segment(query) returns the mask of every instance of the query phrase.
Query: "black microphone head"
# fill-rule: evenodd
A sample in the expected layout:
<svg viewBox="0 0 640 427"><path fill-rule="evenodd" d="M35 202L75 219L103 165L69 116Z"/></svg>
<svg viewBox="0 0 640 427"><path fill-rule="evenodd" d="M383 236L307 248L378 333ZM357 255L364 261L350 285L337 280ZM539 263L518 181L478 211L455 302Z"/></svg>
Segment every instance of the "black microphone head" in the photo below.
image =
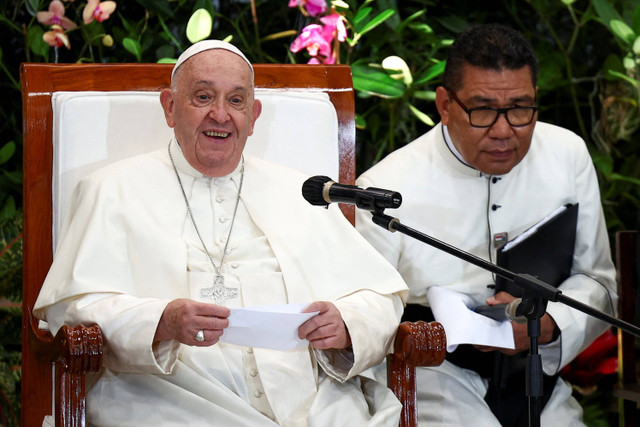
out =
<svg viewBox="0 0 640 427"><path fill-rule="evenodd" d="M327 182L332 182L333 180L326 176L314 176L309 178L303 183L302 190L302 195L310 204L314 205L323 206L327 206L329 203L324 199L323 194L324 187Z"/></svg>

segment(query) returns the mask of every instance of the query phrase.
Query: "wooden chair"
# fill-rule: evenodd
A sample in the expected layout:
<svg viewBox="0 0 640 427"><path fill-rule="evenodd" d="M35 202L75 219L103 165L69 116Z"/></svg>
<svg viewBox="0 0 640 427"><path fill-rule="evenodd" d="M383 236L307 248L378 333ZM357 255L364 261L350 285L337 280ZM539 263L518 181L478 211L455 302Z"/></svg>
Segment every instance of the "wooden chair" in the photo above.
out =
<svg viewBox="0 0 640 427"><path fill-rule="evenodd" d="M22 363L22 424L26 426L41 425L44 417L52 414L57 426L76 426L85 424L85 374L99 372L101 368L103 349L102 335L98 326L63 327L55 337L39 326L39 321L32 316L32 309L53 258L53 249L65 207L66 194L81 175L121 156L135 153L108 152L91 164L60 172L56 169L61 165L74 163L58 151L56 139L66 141L68 135L61 129L56 108L58 102L70 93L72 97L85 92L100 94L157 92L170 83L171 65L149 64L70 64L64 65L22 64L21 71L23 106L24 148L23 354ZM310 174L326 174L337 177L340 182L353 184L355 179L355 109L351 76L349 66L320 66L255 64L256 95L269 97L272 91L283 89L287 93L303 92L324 96L335 108L336 152L340 160L334 175L330 164L329 171L305 170ZM446 342L443 328L437 323L402 324L397 335L394 352L389 357L389 385L404 404L402 426L417 425L415 406L415 365L439 365L444 359ZM101 138L106 132L99 125L111 109L94 114L76 106L77 120L84 123L83 114L89 114L91 124L97 126L94 133ZM340 206L348 219L354 221L354 206ZM255 134L262 133L259 119ZM74 150L82 150L83 146L75 146Z"/></svg>
<svg viewBox="0 0 640 427"><path fill-rule="evenodd" d="M615 237L615 245L618 289L618 315L620 319L632 324L638 325L638 288L640 284L638 276L639 259L637 231L618 231ZM640 387L637 370L638 356L636 349L637 339L631 334L618 330L618 345L619 379L618 383L613 390L613 395L620 399L620 425L632 427L640 425L640 412L638 408L640 401Z"/></svg>

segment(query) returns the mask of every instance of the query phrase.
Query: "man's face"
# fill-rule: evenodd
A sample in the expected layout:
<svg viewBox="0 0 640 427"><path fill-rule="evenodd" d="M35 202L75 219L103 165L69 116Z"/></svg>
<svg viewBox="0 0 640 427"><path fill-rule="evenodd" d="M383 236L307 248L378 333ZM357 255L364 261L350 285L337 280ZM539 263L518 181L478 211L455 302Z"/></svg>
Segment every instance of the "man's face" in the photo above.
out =
<svg viewBox="0 0 640 427"><path fill-rule="evenodd" d="M537 111L532 122L525 126L511 126L507 121L505 115L501 114L492 126L485 128L471 127L469 116L455 100L451 99L445 87L439 87L436 92L436 102L443 124L447 125L453 144L469 165L489 175L501 175L507 173L524 158L530 147L534 128L537 117ZM516 106L534 106L536 101L536 89L533 85L530 67L526 66L517 70L491 70L468 65L464 65L462 85L455 95L469 108L483 107L504 108Z"/></svg>
<svg viewBox="0 0 640 427"><path fill-rule="evenodd" d="M260 101L254 99L251 70L246 62L236 54L222 49L212 49L195 55L182 64L174 76L175 82L172 89L165 89L161 94L161 101L168 125L173 128L177 139L188 162L197 170L209 176L223 176L233 171L239 163L247 138L253 133L254 124L261 111Z"/></svg>

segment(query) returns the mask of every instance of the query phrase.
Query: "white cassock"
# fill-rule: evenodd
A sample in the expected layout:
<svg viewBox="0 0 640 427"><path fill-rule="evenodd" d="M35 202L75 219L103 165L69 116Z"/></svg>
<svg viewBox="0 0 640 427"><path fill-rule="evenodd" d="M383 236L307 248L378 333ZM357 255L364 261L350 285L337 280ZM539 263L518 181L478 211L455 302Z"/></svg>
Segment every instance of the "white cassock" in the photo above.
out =
<svg viewBox="0 0 640 427"><path fill-rule="evenodd" d="M404 224L486 260L496 262L496 252L491 239L497 233L507 233L512 239L561 206L570 203L579 203L578 223L571 276L559 286L563 294L609 314L614 314L617 300L614 267L611 260L607 231L603 216L596 174L584 141L570 131L545 123L537 122L529 152L509 173L501 176L488 176L465 164L451 144L447 144L441 124L408 145L392 153L357 179L359 185L385 188L401 192L403 205L392 213ZM368 214L357 211L356 227L399 271L410 288L408 303L427 305L427 289L434 284L469 295L480 306L492 294L495 280L491 273L437 249L398 233L389 233L372 224ZM417 369L419 422L430 426L475 425L492 426L498 424L484 400L488 385L476 372L463 369L446 361L442 366ZM557 373L606 329L609 325L560 303L549 303L547 310L561 331L561 337L554 342L540 347L544 372L550 376ZM571 388L560 378L542 414L542 426L565 426L578 421L582 411L571 395Z"/></svg>
<svg viewBox="0 0 640 427"><path fill-rule="evenodd" d="M229 293L225 305L230 307L332 301L339 310L352 338L352 350L317 351L307 348L285 352L220 343L206 348L183 345L170 341L153 344L156 327L166 305L176 297L212 302L200 297L200 290L213 284L213 270L189 217L166 150L118 162L93 174L78 185L55 257L34 309L37 316L47 320L54 334L62 324L96 323L103 329L105 344L104 371L88 378L87 417L92 425L281 425L285 426L398 425L400 404L386 386L358 374L382 361L390 348L408 291L400 276L353 228L335 205L325 209L309 205L300 195L305 174L253 158L247 157L240 201L222 270ZM200 232L217 266L232 222L240 177L240 167L227 177L207 178L189 166L175 142L170 147Z"/></svg>

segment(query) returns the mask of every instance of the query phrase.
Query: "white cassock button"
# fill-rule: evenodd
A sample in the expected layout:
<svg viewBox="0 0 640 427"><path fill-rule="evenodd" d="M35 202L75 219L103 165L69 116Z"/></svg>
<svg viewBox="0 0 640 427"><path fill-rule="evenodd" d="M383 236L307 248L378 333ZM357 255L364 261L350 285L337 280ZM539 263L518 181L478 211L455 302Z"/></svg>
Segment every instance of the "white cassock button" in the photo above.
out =
<svg viewBox="0 0 640 427"><path fill-rule="evenodd" d="M235 262L231 264L231 266L234 270L235 269L239 267L239 264L236 262Z"/></svg>
<svg viewBox="0 0 640 427"><path fill-rule="evenodd" d="M261 391L257 390L254 392L254 396L258 398L260 398L261 397L263 393Z"/></svg>
<svg viewBox="0 0 640 427"><path fill-rule="evenodd" d="M257 376L258 372L256 369L251 369L250 372L250 376L255 377Z"/></svg>
<svg viewBox="0 0 640 427"><path fill-rule="evenodd" d="M219 217L219 221L220 223L224 223L228 221L230 219L226 217Z"/></svg>
<svg viewBox="0 0 640 427"><path fill-rule="evenodd" d="M215 200L216 200L217 203L222 203L225 199L224 197L219 195L220 196L217 196Z"/></svg>
<svg viewBox="0 0 640 427"><path fill-rule="evenodd" d="M249 354L253 354L253 350L252 347L248 347L247 349L247 353Z"/></svg>

